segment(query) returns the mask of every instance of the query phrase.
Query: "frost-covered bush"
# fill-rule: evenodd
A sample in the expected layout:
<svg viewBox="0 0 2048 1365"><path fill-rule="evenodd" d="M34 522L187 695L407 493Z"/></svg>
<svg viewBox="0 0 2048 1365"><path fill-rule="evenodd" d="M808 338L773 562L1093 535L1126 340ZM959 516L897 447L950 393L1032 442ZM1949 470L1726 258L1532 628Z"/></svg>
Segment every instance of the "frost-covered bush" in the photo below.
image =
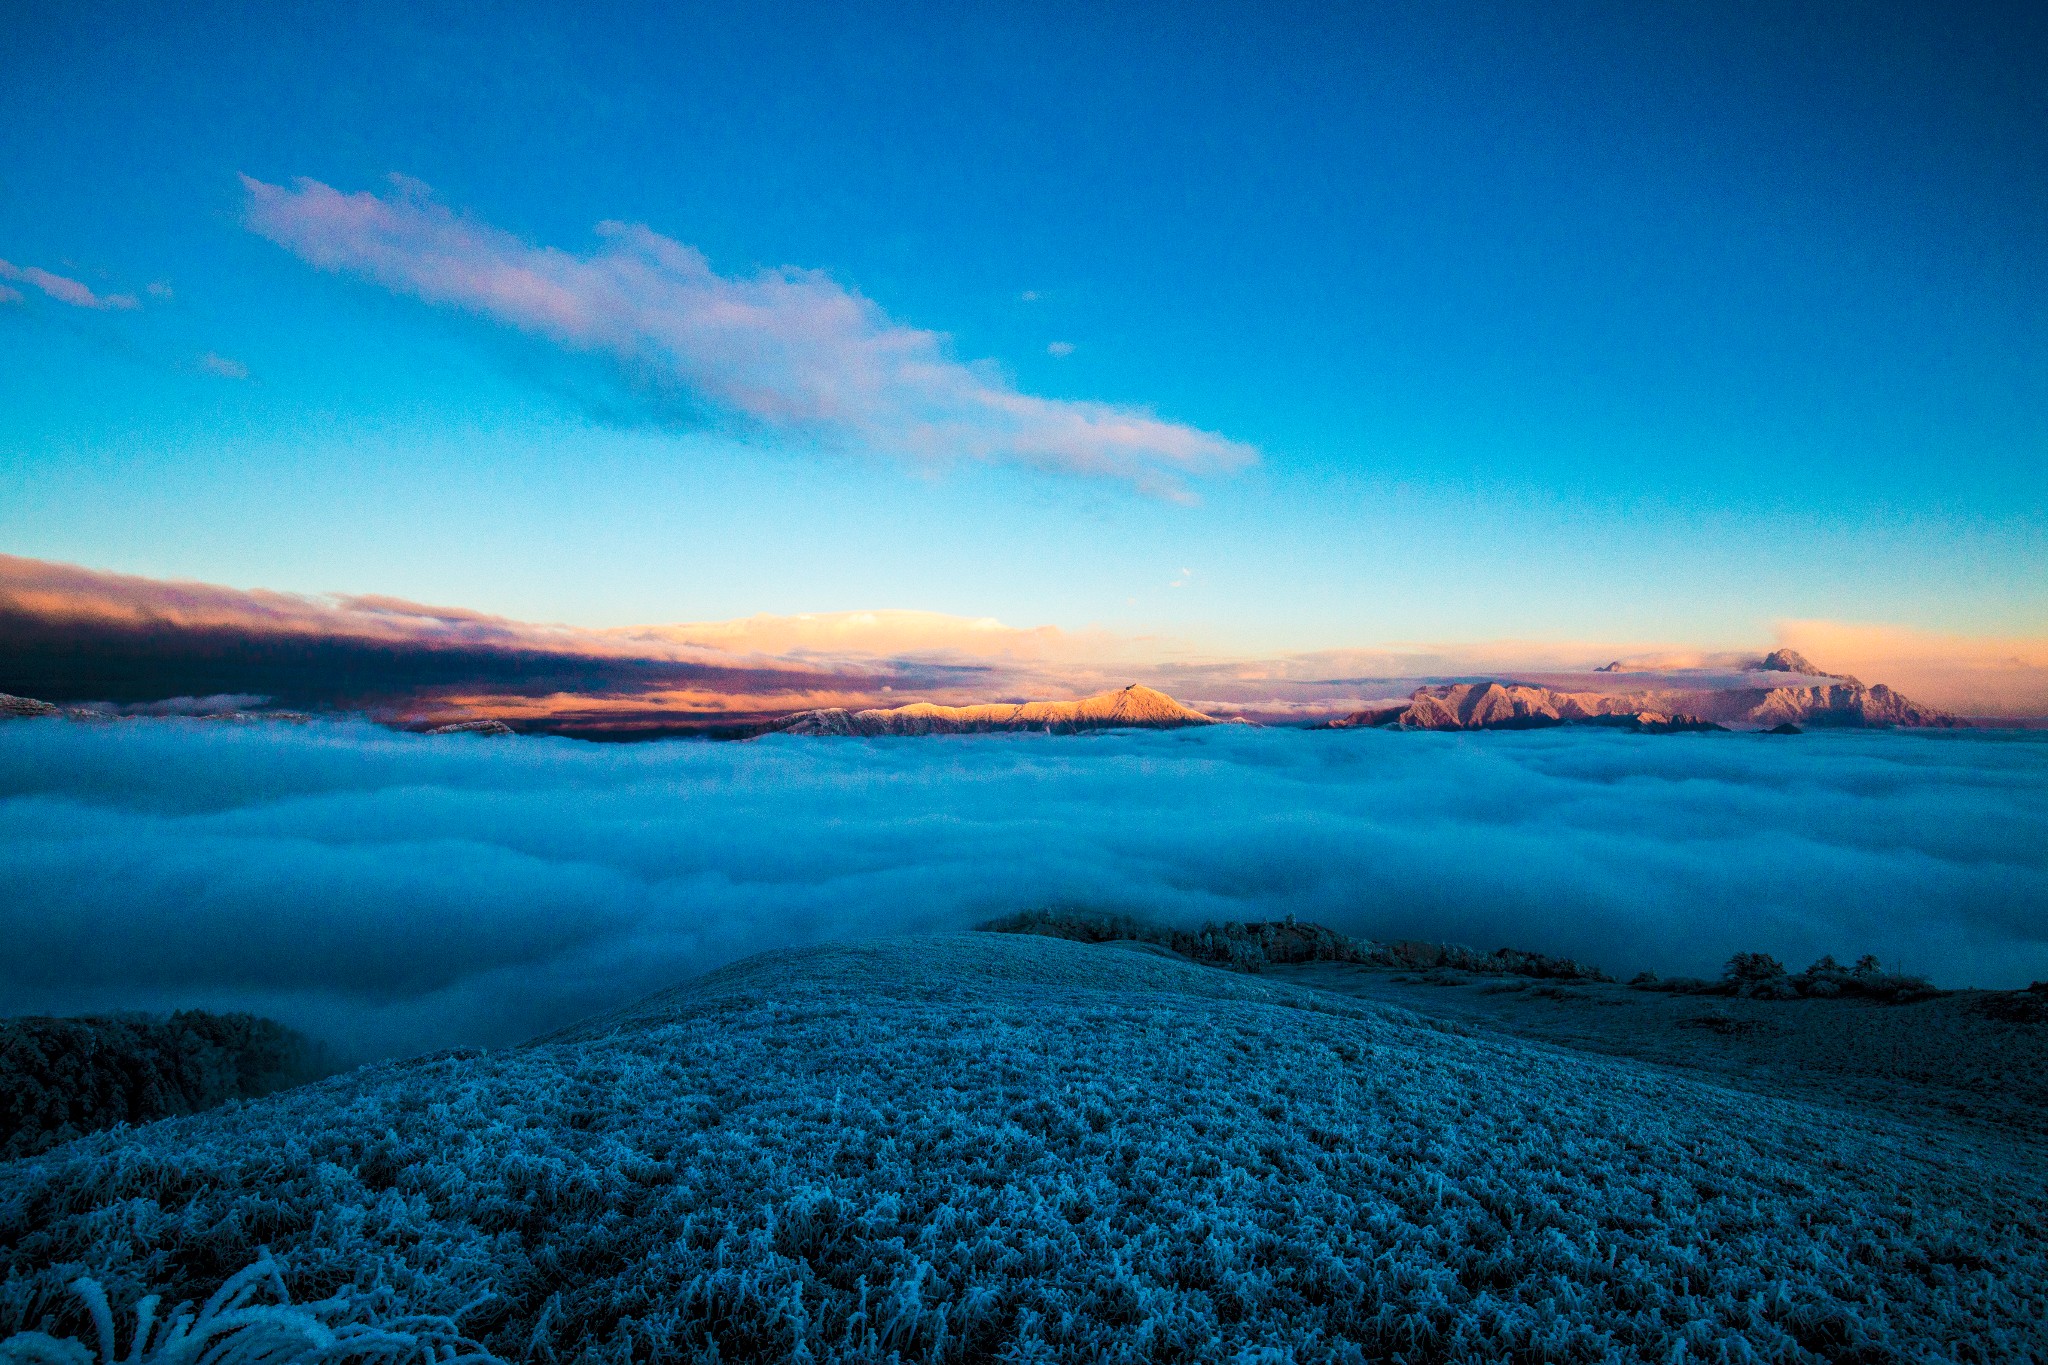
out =
<svg viewBox="0 0 2048 1365"><path fill-rule="evenodd" d="M747 962L523 1049L414 1058L189 1118L90 1137L0 1169L0 1330L94 1341L93 1317L65 1287L90 1275L126 1317L146 1294L198 1301L270 1246L293 1296L380 1331L427 1316L505 1360L1142 1361L2032 1360L2048 1355L2048 1177L2033 1151L1956 1138L1885 1116L1736 1092L1647 1065L1465 1035L1396 1010L1176 961L1036 937L975 934L795 952Z"/></svg>
<svg viewBox="0 0 2048 1365"><path fill-rule="evenodd" d="M1762 952L1742 952L1734 955L1724 967L1723 980L1737 993L1757 988L1773 989L1788 976L1785 969L1775 957Z"/></svg>
<svg viewBox="0 0 2048 1365"><path fill-rule="evenodd" d="M182 1011L161 1019L138 1016L58 1018L34 1016L0 1019L0 1159L29 1155L86 1133L122 1123L137 1123L204 1110L232 1099L255 1098L330 1071L317 1044L281 1024L251 1015Z"/></svg>
<svg viewBox="0 0 2048 1365"><path fill-rule="evenodd" d="M1852 996L1890 1004L1906 1004L1943 994L1923 977L1886 971L1874 956L1864 955L1853 968L1844 968L1831 956L1825 956L1799 974L1790 974L1776 958L1758 951L1734 954L1716 982L1686 977L1660 978L1646 971L1628 982L1634 989L1681 994L1734 996L1764 1000L1820 999Z"/></svg>
<svg viewBox="0 0 2048 1365"><path fill-rule="evenodd" d="M1825 956L1797 976L1789 978L1801 997L1853 996L1893 1003L1909 1003L1942 994L1923 977L1885 970L1875 956L1865 954L1851 969L1843 967L1831 956Z"/></svg>

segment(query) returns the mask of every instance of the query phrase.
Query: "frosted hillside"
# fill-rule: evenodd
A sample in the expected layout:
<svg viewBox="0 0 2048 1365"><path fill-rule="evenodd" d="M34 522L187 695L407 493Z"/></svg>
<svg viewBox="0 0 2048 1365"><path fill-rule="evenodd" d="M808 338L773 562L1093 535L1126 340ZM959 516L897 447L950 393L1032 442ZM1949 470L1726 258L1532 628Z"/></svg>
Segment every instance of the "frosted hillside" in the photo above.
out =
<svg viewBox="0 0 2048 1365"><path fill-rule="evenodd" d="M517 1360L1899 1360L2024 1361L2048 1354L2048 1164L1926 1124L1729 1090L1660 1066L1481 1035L1389 1006L1195 966L1162 955L1036 938L977 934L790 951L754 958L542 1042L497 1053L456 1052L380 1066L241 1107L92 1137L0 1168L0 1335L29 1328L100 1343L74 1279L88 1273L109 1293L121 1354L137 1298L200 1299L270 1247L290 1295L340 1334L307 1350L324 1358L398 1358L408 1340ZM251 1338L299 1319L250 1319Z"/></svg>
<svg viewBox="0 0 2048 1365"><path fill-rule="evenodd" d="M2048 1145L2048 989L2007 993L1962 992L1899 1005L1849 999L1823 1002L1680 995L1587 980L1557 983L1456 971L1374 972L1334 962L1267 967L1277 979L1407 1008L1460 1027L1684 1069L1717 1085L1898 1117L1912 1117L1942 1129L1975 1128L1991 1139ZM2048 1150L2041 1150L2024 1159L2048 1164Z"/></svg>

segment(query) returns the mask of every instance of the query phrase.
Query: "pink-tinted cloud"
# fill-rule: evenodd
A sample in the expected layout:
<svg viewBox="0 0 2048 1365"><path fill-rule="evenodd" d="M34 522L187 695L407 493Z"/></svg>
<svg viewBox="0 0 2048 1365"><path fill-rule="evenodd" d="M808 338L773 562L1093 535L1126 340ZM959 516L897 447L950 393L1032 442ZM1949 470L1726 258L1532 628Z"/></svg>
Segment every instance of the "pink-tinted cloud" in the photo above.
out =
<svg viewBox="0 0 2048 1365"><path fill-rule="evenodd" d="M96 627L197 632L225 631L274 637L353 640L368 643L443 648L480 648L594 656L708 660L715 651L681 642L652 642L615 633L527 623L458 608L431 607L382 596L314 596L109 573L66 564L0 555L0 613L80 629Z"/></svg>
<svg viewBox="0 0 2048 1365"><path fill-rule="evenodd" d="M65 687L55 698L145 701L168 696L245 691L406 717L500 716L534 728L627 730L830 706L889 706L921 700L951 705L1081 696L1140 681L1208 713L1278 722L1322 719L1405 698L1420 683L1501 676L1574 691L1774 686L1786 677L1751 671L1765 650L1714 652L1596 642L1504 641L1341 649L1276 657L1230 657L1162 638L1009 626L997 620L898 610L829 613L603 629L541 624L380 596L310 596L156 580L0 555L0 691L37 696L36 667ZM1895 628L1798 621L1781 626L1780 642L1805 651L1821 668L1895 686L1915 701L1973 715L2048 716L2048 640L1937 636ZM123 692L87 693L112 677L127 679ZM1590 671L1610 659L1625 662L1621 672Z"/></svg>
<svg viewBox="0 0 2048 1365"><path fill-rule="evenodd" d="M221 377L233 379L246 379L250 376L247 366L240 362L213 352L207 352L198 357L197 364L202 370Z"/></svg>
<svg viewBox="0 0 2048 1365"><path fill-rule="evenodd" d="M0 279L29 284L51 298L72 306L96 310L131 310L139 307L139 300L131 294L99 295L79 281L55 274L37 267L20 267L0 258ZM20 297L18 291L8 290L16 300Z"/></svg>
<svg viewBox="0 0 2048 1365"><path fill-rule="evenodd" d="M2048 638L2037 636L1968 636L1878 624L1806 620L1778 622L1778 641L1805 654L1822 667L1860 677L1867 682L1884 681L1920 701L1970 715L2024 718L2048 715Z"/></svg>
<svg viewBox="0 0 2048 1365"><path fill-rule="evenodd" d="M344 193L305 178L286 188L245 177L249 226L317 267L359 275L429 302L462 308L576 350L610 357L638 374L699 396L734 418L838 446L866 449L932 464L956 460L997 461L1128 480L1150 491L1179 496L1184 476L1226 471L1257 459L1251 447L1132 407L1036 397L1019 391L991 367L952 359L945 335L894 323L879 306L819 272L783 266L738 278L718 275L699 251L635 224L602 223L598 248L585 256L531 244L435 204L415 182L398 181L392 194Z"/></svg>
<svg viewBox="0 0 2048 1365"><path fill-rule="evenodd" d="M373 597L316 597L102 573L73 566L0 556L0 691L61 701L140 702L224 693L260 694L292 707L362 711L394 720L442 720L499 714L540 728L621 733L692 729L818 706L867 705L896 686L921 685L929 675L887 661L867 666L768 656L660 638L647 632L605 632L525 623L479 613Z"/></svg>

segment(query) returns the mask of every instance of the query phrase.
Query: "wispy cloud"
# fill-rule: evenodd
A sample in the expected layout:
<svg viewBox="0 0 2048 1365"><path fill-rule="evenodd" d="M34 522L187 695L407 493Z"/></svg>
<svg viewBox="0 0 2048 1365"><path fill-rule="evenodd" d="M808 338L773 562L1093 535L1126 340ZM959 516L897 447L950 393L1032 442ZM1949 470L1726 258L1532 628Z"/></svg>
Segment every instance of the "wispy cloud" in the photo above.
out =
<svg viewBox="0 0 2048 1365"><path fill-rule="evenodd" d="M201 355L197 361L198 366L208 373L231 379L247 379L250 372L245 364L210 351Z"/></svg>
<svg viewBox="0 0 2048 1365"><path fill-rule="evenodd" d="M993 461L1126 480L1157 494L1185 497L1185 477L1231 470L1257 459L1252 447L1127 406L1043 398L1021 392L991 366L955 360L945 335L896 323L877 304L817 271L782 266L746 276L720 276L698 250L639 225L601 222L597 249L582 255L529 243L435 203L416 182L396 180L391 194L345 193L306 178L281 187L244 176L249 226L318 268L355 274L430 302L464 309L581 352L609 357L634 375L687 393L738 421L844 448L863 449L933 465L956 460Z"/></svg>
<svg viewBox="0 0 2048 1365"><path fill-rule="evenodd" d="M139 307L139 301L131 294L97 294L82 282L35 267L22 267L0 258L0 279L28 284L53 299L71 306L96 310L131 310ZM8 290L0 298L20 299L19 291Z"/></svg>

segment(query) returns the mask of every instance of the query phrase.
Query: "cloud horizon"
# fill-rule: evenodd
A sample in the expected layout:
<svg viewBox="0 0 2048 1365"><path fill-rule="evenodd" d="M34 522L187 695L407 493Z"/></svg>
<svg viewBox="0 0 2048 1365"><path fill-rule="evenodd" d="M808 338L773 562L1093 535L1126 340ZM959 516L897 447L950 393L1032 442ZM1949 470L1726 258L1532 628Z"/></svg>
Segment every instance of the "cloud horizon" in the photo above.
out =
<svg viewBox="0 0 2048 1365"><path fill-rule="evenodd" d="M406 724L495 717L525 728L598 737L689 732L740 725L808 708L1059 699L1143 682L1211 714L1281 723L1329 718L1405 696L1422 683L1500 677L1573 690L1612 685L1753 686L1744 669L1771 646L1742 651L1524 640L1355 646L1264 657L1234 657L1173 640L896 609L604 628L538 623L379 595L308 595L156 579L0 554L0 690L45 700L146 705L195 696L260 695L291 708L352 711ZM1968 715L2025 720L2048 716L2048 641L1930 635L1904 629L1808 621L1779 623L1775 642L1811 653L1822 667L1899 687L1916 701ZM1618 659L1631 671L1597 675L1588 670Z"/></svg>
<svg viewBox="0 0 2048 1365"><path fill-rule="evenodd" d="M699 250L640 225L609 221L598 224L599 247L585 255L535 245L438 204L424 185L394 175L392 194L345 193L303 176L282 187L243 175L248 227L319 269L355 275L432 304L455 307L578 352L606 357L640 385L681 391L743 424L836 447L900 458L928 468L963 460L1018 464L1047 471L1119 479L1157 496L1187 500L1186 478L1228 472L1258 460L1252 446L1161 418L1140 407L1027 395L991 366L955 360L945 334L896 323L879 305L818 271L785 266L743 277L719 275Z"/></svg>
<svg viewBox="0 0 2048 1365"><path fill-rule="evenodd" d="M354 722L239 727L166 719L107 726L0 724L0 936L0 1012L248 1008L306 1029L359 1057L462 1044L511 1044L754 952L820 941L960 928L1031 905L1082 904L1179 924L1298 915L1362 937L1507 945L1573 956L1615 972L1712 975L1734 951L1769 951L1792 965L1868 952L1948 986L2020 987L2048 972L2039 906L2048 890L2048 738L1961 732L1831 732L1794 744L1728 733L1655 741L1584 729L1465 736L1245 729L835 743L779 737L749 744L601 745L406 735Z"/></svg>

